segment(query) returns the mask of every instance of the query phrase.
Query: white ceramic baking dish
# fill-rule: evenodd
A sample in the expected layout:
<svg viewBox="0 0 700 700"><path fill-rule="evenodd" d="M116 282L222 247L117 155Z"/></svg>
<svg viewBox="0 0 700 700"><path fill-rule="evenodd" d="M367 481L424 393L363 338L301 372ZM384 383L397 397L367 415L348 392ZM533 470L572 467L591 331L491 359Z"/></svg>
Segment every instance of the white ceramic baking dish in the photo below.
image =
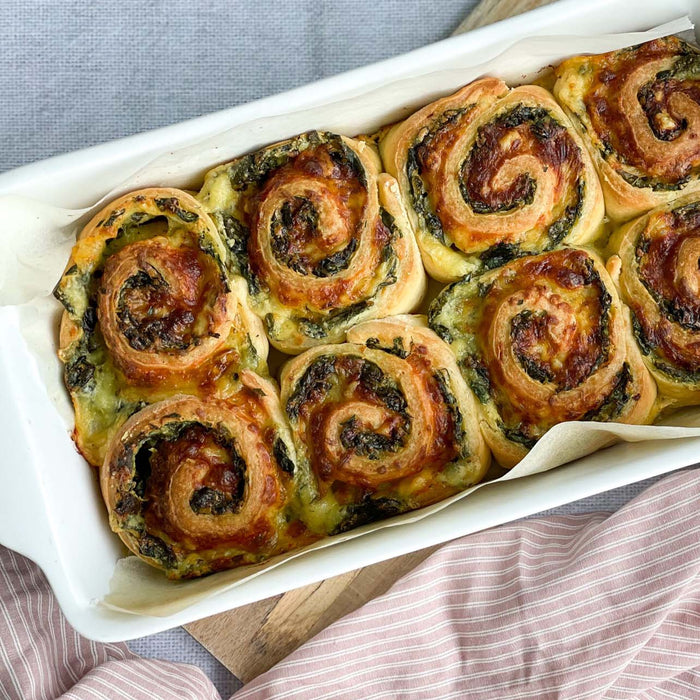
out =
<svg viewBox="0 0 700 700"><path fill-rule="evenodd" d="M618 445L552 471L485 488L424 520L374 532L291 561L233 589L210 597L168 617L149 617L117 612L98 604L107 591L115 562L123 552L116 537L109 530L94 476L75 450L43 380L47 372L61 372L58 363L40 367L20 330L17 310L13 307L0 308L0 439L4 449L0 462L0 542L36 561L44 570L67 618L78 631L94 640L115 641L145 635L223 611L362 566L428 546L696 462L700 453L700 438ZM32 197L65 208L89 207L160 153L158 177L139 184L185 186L204 170L198 163L186 177L169 171L167 152L201 142L207 144L207 166L269 142L292 135L284 113L304 111L306 128L325 128L351 134L394 119L402 113L391 96L400 94L402 78L484 62L521 38L537 35L586 35L644 30L688 13L695 20L700 14L700 0L562 0L554 5L357 70L266 99L162 129L43 161L0 175L0 194ZM319 121L314 106L343 101L335 119ZM426 102L436 94L406 96L400 106L405 110ZM211 136L232 127L238 127L219 143ZM386 84L398 86L393 93L377 93ZM445 85L435 84L435 93L444 92Z"/></svg>

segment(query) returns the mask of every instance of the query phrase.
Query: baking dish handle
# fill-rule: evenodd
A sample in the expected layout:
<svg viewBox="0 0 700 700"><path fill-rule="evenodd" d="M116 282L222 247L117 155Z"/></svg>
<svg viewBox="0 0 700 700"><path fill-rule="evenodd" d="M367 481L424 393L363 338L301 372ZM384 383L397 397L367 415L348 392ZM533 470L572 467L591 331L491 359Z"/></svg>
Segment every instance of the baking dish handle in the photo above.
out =
<svg viewBox="0 0 700 700"><path fill-rule="evenodd" d="M34 362L28 360L28 347L21 334L17 307L0 307L0 436L0 544L19 552L40 564L49 556L55 555L52 536L43 497L44 486L37 461L37 445L41 445L44 452L49 448L53 436L50 431L44 433L45 415L51 406Z"/></svg>

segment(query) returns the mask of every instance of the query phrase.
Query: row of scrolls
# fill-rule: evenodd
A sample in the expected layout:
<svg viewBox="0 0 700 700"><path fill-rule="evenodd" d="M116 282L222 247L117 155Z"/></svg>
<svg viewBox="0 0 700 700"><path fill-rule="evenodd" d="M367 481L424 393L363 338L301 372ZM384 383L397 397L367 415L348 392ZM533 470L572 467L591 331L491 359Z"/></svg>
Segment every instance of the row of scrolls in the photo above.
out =
<svg viewBox="0 0 700 700"><path fill-rule="evenodd" d="M696 50L673 38L602 56L572 58L559 67L553 96L540 86L509 88L498 79L481 79L381 133L377 151L372 141L313 131L242 157L208 172L199 195L161 188L127 194L98 214L83 230L56 293L65 308L59 345L76 414L75 440L88 461L98 466L112 526L133 551L174 576L192 576L250 562L377 518L436 502L484 478L491 450L503 467L515 465L550 427L565 420L652 421L662 399L698 403L698 251L692 256L700 225L700 206L694 197L700 150L691 140L697 125ZM617 221L662 206L619 230L612 240L608 266L590 246L602 239L604 214ZM282 371L280 397L266 367L267 342L293 355ZM425 269L435 280L452 283L431 303L429 321L411 315L426 293Z"/></svg>

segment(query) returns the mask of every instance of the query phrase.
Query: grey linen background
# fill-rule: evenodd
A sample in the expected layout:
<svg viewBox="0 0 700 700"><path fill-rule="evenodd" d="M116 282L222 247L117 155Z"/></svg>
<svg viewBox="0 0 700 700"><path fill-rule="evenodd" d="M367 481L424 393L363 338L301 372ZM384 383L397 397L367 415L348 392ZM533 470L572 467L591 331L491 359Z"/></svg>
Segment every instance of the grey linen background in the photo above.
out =
<svg viewBox="0 0 700 700"><path fill-rule="evenodd" d="M475 4L477 0L383 0L354 0L278 2L211 0L205 3L178 0L174 2L22 0L2 0L0 7L3 65L0 78L3 107L0 111L0 172L43 158L169 124L262 97L359 66L405 52L449 36ZM142 655L198 664L209 674L225 698L241 684L181 628L131 642L131 648ZM588 498L550 512L564 513L617 509L654 480L650 480Z"/></svg>

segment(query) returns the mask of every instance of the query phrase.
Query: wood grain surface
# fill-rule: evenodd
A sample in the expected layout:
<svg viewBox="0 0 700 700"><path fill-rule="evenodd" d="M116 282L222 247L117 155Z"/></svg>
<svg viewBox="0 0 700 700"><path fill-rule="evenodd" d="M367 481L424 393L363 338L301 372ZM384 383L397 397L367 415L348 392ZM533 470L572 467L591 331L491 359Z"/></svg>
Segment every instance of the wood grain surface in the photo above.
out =
<svg viewBox="0 0 700 700"><path fill-rule="evenodd" d="M245 683L267 670L327 626L390 588L393 583L421 563L435 548L430 548L386 561L286 593L282 595L229 611L186 625L185 629L217 658L238 678ZM548 4L553 0L482 0L454 33L460 33Z"/></svg>
<svg viewBox="0 0 700 700"><path fill-rule="evenodd" d="M286 593L282 595L226 612L186 625L185 629L227 667L238 678L245 683L267 670L327 626L389 589L394 582L417 566L436 548L430 548L392 559Z"/></svg>

